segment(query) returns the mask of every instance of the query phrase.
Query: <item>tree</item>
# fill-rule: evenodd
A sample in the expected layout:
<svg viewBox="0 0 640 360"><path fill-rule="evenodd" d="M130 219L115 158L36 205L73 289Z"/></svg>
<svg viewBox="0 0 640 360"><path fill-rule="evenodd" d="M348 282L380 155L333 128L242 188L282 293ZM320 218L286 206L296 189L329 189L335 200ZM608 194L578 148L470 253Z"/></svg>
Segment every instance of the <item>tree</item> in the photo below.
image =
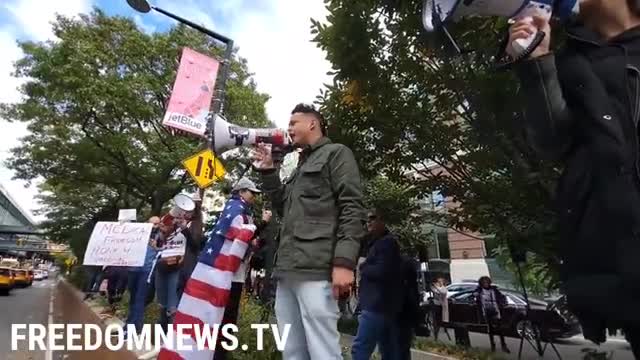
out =
<svg viewBox="0 0 640 360"><path fill-rule="evenodd" d="M23 100L15 104L2 104L0 114L3 118L27 123L30 132L12 152L12 156L7 162L18 178L30 181L43 177L42 211L49 219L43 224L55 240L78 243L73 249L81 256L93 223L100 220L114 220L119 208L135 208L144 215L161 213L163 206L178 192L193 185L187 174L181 169L180 161L197 150L202 141L182 136L172 136L161 124L170 95L183 47L187 47L208 55L222 57L223 49L206 36L182 26L177 26L164 33L144 34L131 19L108 16L95 8L90 14L74 19L58 16L53 26L54 33L59 40L42 43L24 42L19 44L25 56L15 64L15 76L27 79L22 88ZM225 115L236 124L256 127L269 125L264 107L269 95L258 92L247 66L247 61L234 55L227 87Z"/></svg>
<svg viewBox="0 0 640 360"><path fill-rule="evenodd" d="M558 261L558 237L553 227L554 217L550 201L553 182L559 171L553 165L539 160L527 145L520 125L523 120L515 92L517 83L508 72L496 72L494 54L499 42L499 34L507 29L504 21L482 19L464 20L454 26L453 34L463 49L485 49L459 55L452 54L446 43L425 35L421 23L421 0L376 0L360 1L330 0L326 4L330 14L326 25L313 20L312 30L316 35L314 40L327 54L327 58L333 65L334 80L317 98L329 123L332 137L350 146L354 151L366 176L383 174L398 185L412 185L420 197L439 191L462 206L451 210L443 220L450 228L495 235L497 242L530 251L557 275ZM406 176L410 172L418 176Z"/></svg>
<svg viewBox="0 0 640 360"><path fill-rule="evenodd" d="M413 254L423 247L427 245L433 236L420 225L421 221L424 220L424 216L416 201L417 190L410 186L397 184L385 177L381 176L376 176L366 181L364 186L365 194L365 206L371 210L376 209L383 212L385 219L385 223L391 232L398 236L401 248L406 252Z"/></svg>

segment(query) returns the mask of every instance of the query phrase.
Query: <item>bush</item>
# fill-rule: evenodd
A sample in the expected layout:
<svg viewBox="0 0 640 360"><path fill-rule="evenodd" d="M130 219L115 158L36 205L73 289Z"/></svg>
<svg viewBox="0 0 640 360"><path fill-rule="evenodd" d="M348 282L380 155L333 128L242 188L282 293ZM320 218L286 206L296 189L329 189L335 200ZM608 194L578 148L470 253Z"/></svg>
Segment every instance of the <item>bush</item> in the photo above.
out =
<svg viewBox="0 0 640 360"><path fill-rule="evenodd" d="M87 273L84 266L73 266L66 280L78 289L82 290L88 280L87 277Z"/></svg>
<svg viewBox="0 0 640 360"><path fill-rule="evenodd" d="M266 309L250 296L243 295L240 306L240 313L238 325L239 331L237 335L238 339L240 345L245 344L249 346L249 351L237 350L231 354L230 358L234 360L278 360L282 358L281 352L277 349L275 341L273 337L274 333L268 330L264 331L263 350L257 350L257 330L251 328L251 324L270 322L269 320L265 321L265 318L269 319L271 317L265 315Z"/></svg>

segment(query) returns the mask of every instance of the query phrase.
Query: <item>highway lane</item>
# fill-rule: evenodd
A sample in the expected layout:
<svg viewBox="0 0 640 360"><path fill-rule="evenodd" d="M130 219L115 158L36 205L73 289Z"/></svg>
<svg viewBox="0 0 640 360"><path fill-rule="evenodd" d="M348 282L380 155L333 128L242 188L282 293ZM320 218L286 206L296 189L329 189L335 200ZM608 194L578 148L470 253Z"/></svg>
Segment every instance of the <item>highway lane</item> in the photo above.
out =
<svg viewBox="0 0 640 360"><path fill-rule="evenodd" d="M28 343L22 341L18 342L18 351L12 351L11 346L11 325L20 323L25 324L41 324L46 326L49 320L50 306L51 299L55 290L56 281L52 275L51 278L40 281L34 281L32 286L24 288L14 288L9 295L0 295L0 359L13 360L54 360L53 354L48 355L43 351L28 351Z"/></svg>

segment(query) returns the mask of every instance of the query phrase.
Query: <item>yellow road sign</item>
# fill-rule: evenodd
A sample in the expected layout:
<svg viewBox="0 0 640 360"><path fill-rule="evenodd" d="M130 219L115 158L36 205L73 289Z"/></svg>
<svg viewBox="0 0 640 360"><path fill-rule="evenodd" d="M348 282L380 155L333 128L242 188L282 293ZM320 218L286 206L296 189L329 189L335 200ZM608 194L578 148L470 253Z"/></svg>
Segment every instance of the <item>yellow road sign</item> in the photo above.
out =
<svg viewBox="0 0 640 360"><path fill-rule="evenodd" d="M200 188L204 188L208 187L225 175L226 171L220 160L216 158L211 150L207 149L200 152L182 161L183 165Z"/></svg>

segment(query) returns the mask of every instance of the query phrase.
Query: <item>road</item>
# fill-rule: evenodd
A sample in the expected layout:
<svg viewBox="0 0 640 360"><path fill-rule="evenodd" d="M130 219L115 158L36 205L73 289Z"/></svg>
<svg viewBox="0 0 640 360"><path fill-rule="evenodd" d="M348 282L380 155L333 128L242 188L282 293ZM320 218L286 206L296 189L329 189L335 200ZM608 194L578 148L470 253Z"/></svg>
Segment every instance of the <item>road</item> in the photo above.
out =
<svg viewBox="0 0 640 360"><path fill-rule="evenodd" d="M49 321L49 315L51 299L54 294L56 281L51 277L48 279L40 281L35 281L31 287L23 288L16 288L11 291L9 295L0 295L0 359L7 360L56 360L59 358L52 353L47 355L44 351L29 351L27 342L20 341L18 344L18 351L11 351L11 324L41 324L46 326Z"/></svg>
<svg viewBox="0 0 640 360"><path fill-rule="evenodd" d="M594 349L600 352L605 352L612 355L614 360L635 360L627 342L622 338L612 338L606 343L598 347L580 336L576 336L572 338L559 341L555 345L563 360L564 359L583 359L582 349ZM518 359L518 352L520 344L520 339L510 338L505 339L511 352L510 354L505 354L500 351L499 340L496 336L496 342L498 349L496 354L506 359ZM470 333L471 346L487 350L491 349L488 335L479 333ZM525 341L523 348L523 352L522 359L539 359L533 346ZM550 344L544 353L543 359L559 359ZM441 333L439 337L441 341L453 343L454 335L452 330L448 330L452 340L449 340L445 334ZM546 343L542 343L543 348Z"/></svg>

